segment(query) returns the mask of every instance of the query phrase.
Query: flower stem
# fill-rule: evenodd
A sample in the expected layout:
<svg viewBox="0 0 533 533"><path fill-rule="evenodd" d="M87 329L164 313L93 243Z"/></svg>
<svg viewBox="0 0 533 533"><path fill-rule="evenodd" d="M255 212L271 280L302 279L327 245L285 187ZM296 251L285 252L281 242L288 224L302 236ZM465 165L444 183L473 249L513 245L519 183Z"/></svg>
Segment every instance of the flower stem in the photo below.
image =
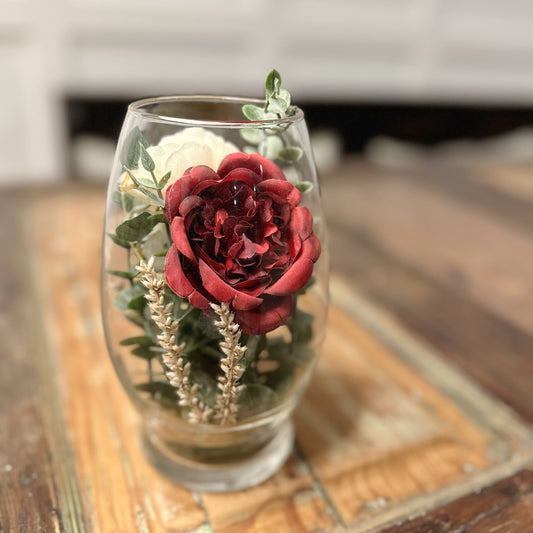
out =
<svg viewBox="0 0 533 533"><path fill-rule="evenodd" d="M157 180L153 171L150 171L151 176L156 188L159 198L163 199L162 193L160 187L159 189L159 184Z"/></svg>

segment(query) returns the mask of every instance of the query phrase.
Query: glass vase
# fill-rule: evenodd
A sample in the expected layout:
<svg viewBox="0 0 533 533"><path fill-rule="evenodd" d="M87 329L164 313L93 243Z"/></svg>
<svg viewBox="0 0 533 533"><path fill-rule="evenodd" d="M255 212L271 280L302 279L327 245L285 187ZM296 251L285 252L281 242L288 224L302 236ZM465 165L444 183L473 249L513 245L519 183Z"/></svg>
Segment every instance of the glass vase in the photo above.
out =
<svg viewBox="0 0 533 533"><path fill-rule="evenodd" d="M107 346L118 377L142 417L144 451L153 465L169 478L194 490L221 491L242 489L260 483L280 468L292 450L293 434L290 416L308 383L325 333L328 303L328 263L325 226L318 183L304 115L292 105L283 119L263 113L261 100L207 96L153 98L130 104L119 140L108 189L102 264L102 310ZM247 116L257 111L262 120L248 120L242 106L248 106Z"/></svg>

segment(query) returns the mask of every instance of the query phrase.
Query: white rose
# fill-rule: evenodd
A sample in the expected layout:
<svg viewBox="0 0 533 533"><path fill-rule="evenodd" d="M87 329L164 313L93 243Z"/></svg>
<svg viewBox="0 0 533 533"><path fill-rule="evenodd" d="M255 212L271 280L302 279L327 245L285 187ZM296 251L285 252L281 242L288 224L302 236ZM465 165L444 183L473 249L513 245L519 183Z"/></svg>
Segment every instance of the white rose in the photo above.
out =
<svg viewBox="0 0 533 533"><path fill-rule="evenodd" d="M185 129L177 133L163 137L157 145L148 147L147 151L152 158L155 164L154 174L159 181L167 172L171 171L171 176L162 190L163 198L168 187L183 176L184 172L190 167L198 165L206 165L216 170L223 159L229 154L239 150L236 146L210 131L197 127ZM155 205L153 201L137 189L136 185L126 172L120 179L120 190L130 194L149 204ZM145 170L140 163L138 169L131 171L136 180L148 186L153 185L153 179L151 173Z"/></svg>

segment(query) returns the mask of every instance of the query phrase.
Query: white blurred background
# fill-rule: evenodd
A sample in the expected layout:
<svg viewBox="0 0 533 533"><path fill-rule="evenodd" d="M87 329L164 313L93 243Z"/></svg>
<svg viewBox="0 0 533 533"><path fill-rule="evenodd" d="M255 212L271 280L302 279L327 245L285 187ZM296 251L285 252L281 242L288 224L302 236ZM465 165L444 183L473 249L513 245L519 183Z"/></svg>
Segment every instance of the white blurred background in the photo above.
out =
<svg viewBox="0 0 533 533"><path fill-rule="evenodd" d="M532 0L293 0L197 0L190 2L171 0L0 0L0 98L2 109L0 124L0 184L62 181L73 175L101 175L107 166L121 118L112 102L123 103L138 97L163 94L220 93L260 96L267 71L277 67L296 102L308 105L311 117L326 116L329 108L346 120L337 130L331 121L324 124L325 134L317 117L316 150L323 150L325 160L350 145L348 117L356 127L360 115L371 125L372 113L348 115L344 110L387 107L414 111L455 108L512 109L515 117L530 116L533 108L533 6ZM110 127L101 134L83 128L95 114ZM510 121L509 128L523 123ZM431 114L423 120L435 120Z"/></svg>

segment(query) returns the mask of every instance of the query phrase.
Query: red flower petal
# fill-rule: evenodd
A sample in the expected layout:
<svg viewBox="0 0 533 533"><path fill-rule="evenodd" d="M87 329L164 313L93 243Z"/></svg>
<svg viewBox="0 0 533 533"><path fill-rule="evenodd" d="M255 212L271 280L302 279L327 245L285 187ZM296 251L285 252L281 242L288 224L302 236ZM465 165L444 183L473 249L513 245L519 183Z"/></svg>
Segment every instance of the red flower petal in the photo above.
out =
<svg viewBox="0 0 533 533"><path fill-rule="evenodd" d="M204 260L199 259L199 272L202 279L203 285L207 291L220 302L231 302L234 308L248 310L261 304L261 299L257 298L236 290L229 285L215 272L214 272Z"/></svg>
<svg viewBox="0 0 533 533"><path fill-rule="evenodd" d="M180 203L178 211L181 216L185 217L193 210L201 205L205 203L203 199L198 196L194 195L192 196L188 196Z"/></svg>
<svg viewBox="0 0 533 533"><path fill-rule="evenodd" d="M301 192L288 181L282 181L275 179L269 179L259 183L256 187L258 191L266 193L271 197L274 195L273 200L279 203L287 203L292 207L296 207L301 201Z"/></svg>
<svg viewBox="0 0 533 533"><path fill-rule="evenodd" d="M264 293L279 296L292 294L305 286L310 279L313 269L313 264L320 254L320 244L315 235L303 242L301 252L297 259L288 269L279 280L268 288Z"/></svg>
<svg viewBox="0 0 533 533"><path fill-rule="evenodd" d="M203 165L199 165L186 170L182 177L169 186L166 192L165 199L165 214L169 222L177 214L181 203L183 199L190 195L198 184L206 180L220 180L219 176L210 167Z"/></svg>
<svg viewBox="0 0 533 533"><path fill-rule="evenodd" d="M308 208L304 206L300 206L293 209L290 225L292 230L303 240L307 239L311 235L313 231L313 218Z"/></svg>
<svg viewBox="0 0 533 533"><path fill-rule="evenodd" d="M273 330L285 323L292 313L293 309L293 296L278 297L274 296L263 296L263 304L251 310L244 311L236 309L235 314L236 320L241 327L244 333L255 335L261 335Z"/></svg>
<svg viewBox="0 0 533 533"><path fill-rule="evenodd" d="M238 169L231 170L221 181L225 183L229 181L241 181L245 183L251 187L253 187L261 181L260 177L256 173L249 169L245 168L236 168Z"/></svg>
<svg viewBox="0 0 533 533"><path fill-rule="evenodd" d="M200 293L196 289L189 280L184 273L176 246L172 245L166 256L165 263L165 278L168 285L172 291L182 298L188 298L190 303L195 307L205 310L209 309L209 301Z"/></svg>
<svg viewBox="0 0 533 533"><path fill-rule="evenodd" d="M194 263L198 262L193 252L189 242L185 228L184 221L182 217L176 216L172 221L170 229L171 229L171 236L174 244L181 253Z"/></svg>
<svg viewBox="0 0 533 533"><path fill-rule="evenodd" d="M274 163L268 159L258 154L247 154L239 152L237 153L230 154L223 159L218 168L218 173L221 177L225 177L231 171L238 168L243 168L250 169L259 176L262 180L273 179L286 181L286 178L280 168Z"/></svg>

